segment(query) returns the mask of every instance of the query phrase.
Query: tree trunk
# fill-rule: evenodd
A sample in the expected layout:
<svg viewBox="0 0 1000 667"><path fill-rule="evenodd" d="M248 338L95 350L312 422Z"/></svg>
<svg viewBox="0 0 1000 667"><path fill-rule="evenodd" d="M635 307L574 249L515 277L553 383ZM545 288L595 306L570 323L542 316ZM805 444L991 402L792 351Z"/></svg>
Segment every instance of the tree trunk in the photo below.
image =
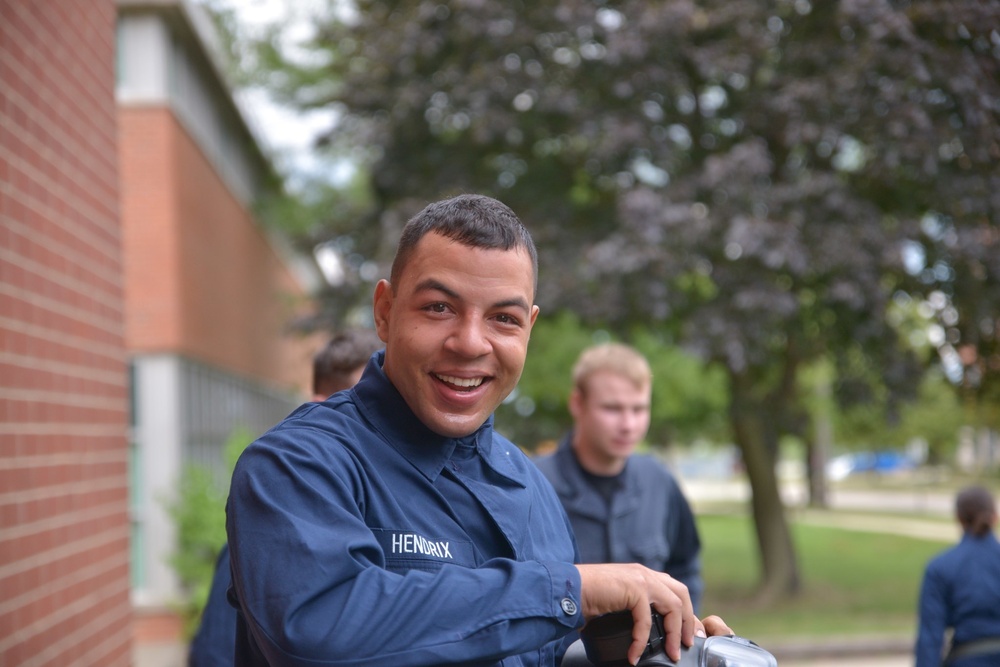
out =
<svg viewBox="0 0 1000 667"><path fill-rule="evenodd" d="M766 603L775 599L793 596L800 590L800 579L797 560L779 489L776 471L777 453L777 434L773 402L756 398L751 388L755 385L745 377L732 377L730 418L736 442L741 449L752 493L751 502L758 542L762 578L758 592L761 603Z"/></svg>
<svg viewBox="0 0 1000 667"><path fill-rule="evenodd" d="M829 449L825 442L817 434L817 438L807 443L807 457L806 466L808 489L808 506L816 508L824 508L828 507L827 481L825 472L828 459L828 453Z"/></svg>
<svg viewBox="0 0 1000 667"><path fill-rule="evenodd" d="M830 383L824 379L820 381L816 389L817 402L820 407L814 418L813 436L807 446L808 503L810 507L824 508L828 507L828 488L826 476L826 469L830 453L833 446L833 427L830 412L830 405L832 400Z"/></svg>

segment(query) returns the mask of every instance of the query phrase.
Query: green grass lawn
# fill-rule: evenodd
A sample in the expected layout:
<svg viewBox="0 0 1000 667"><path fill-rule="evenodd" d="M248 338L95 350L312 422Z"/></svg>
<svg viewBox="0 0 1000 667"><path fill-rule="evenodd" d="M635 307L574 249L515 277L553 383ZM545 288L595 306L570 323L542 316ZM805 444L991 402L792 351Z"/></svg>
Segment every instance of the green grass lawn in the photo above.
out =
<svg viewBox="0 0 1000 667"><path fill-rule="evenodd" d="M803 586L799 597L766 607L753 603L753 590L759 578L759 560L751 518L741 515L700 514L698 519L703 545L703 566L706 589L701 614L720 614L738 634L758 641L872 635L915 636L917 599L923 570L928 559L948 546L948 542L941 542L792 523L793 540L796 546Z"/></svg>

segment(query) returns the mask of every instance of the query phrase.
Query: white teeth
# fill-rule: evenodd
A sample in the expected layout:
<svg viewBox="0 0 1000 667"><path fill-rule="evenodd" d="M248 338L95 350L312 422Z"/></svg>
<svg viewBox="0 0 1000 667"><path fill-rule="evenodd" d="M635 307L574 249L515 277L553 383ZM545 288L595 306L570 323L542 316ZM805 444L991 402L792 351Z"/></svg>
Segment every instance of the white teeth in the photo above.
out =
<svg viewBox="0 0 1000 667"><path fill-rule="evenodd" d="M444 382L465 388L477 387L482 383L483 379L482 377L474 378L461 378L449 376L435 375L438 379Z"/></svg>

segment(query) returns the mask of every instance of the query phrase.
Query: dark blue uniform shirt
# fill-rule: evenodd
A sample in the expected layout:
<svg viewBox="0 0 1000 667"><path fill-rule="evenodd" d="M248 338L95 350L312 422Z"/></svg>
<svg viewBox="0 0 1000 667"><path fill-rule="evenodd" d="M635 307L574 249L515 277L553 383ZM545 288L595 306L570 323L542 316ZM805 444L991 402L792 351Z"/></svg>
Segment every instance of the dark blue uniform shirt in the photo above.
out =
<svg viewBox="0 0 1000 667"><path fill-rule="evenodd" d="M953 645L958 646L976 640L989 637L1000 638L1000 544L992 532L977 538L965 532L959 544L932 559L925 570L919 601L919 627L916 648L916 667L937 667L942 664L941 655L946 628L953 628ZM948 664L956 667L995 667L1000 664L1000 652L985 656L964 658Z"/></svg>
<svg viewBox="0 0 1000 667"><path fill-rule="evenodd" d="M457 440L436 435L420 422L381 370L382 351L372 357L358 385L321 403L304 405L246 449L236 466L226 513L234 592L240 608L236 642L237 666L462 665L554 665L571 631L583 624L576 548L569 522L551 486L523 452L493 430L491 419L472 435Z"/></svg>
<svg viewBox="0 0 1000 667"><path fill-rule="evenodd" d="M651 456L637 455L630 456L618 481L618 487L608 502L588 480L573 451L569 433L555 453L535 460L538 466L553 485L571 521L583 563L636 562L657 571L665 572L686 585L697 614L704 589L700 558L701 545L694 514L677 481L665 466Z"/></svg>
<svg viewBox="0 0 1000 667"><path fill-rule="evenodd" d="M235 635L237 620L236 611L226 598L231 581L228 545L223 545L218 557L208 597L202 615L199 627L191 642L188 657L188 667L232 667L234 658Z"/></svg>

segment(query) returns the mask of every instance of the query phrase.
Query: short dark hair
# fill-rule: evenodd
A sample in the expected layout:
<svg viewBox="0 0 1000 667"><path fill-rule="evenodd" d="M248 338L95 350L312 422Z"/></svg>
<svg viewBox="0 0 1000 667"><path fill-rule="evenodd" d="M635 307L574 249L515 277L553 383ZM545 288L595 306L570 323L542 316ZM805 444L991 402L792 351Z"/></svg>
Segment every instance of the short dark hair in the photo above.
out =
<svg viewBox="0 0 1000 667"><path fill-rule="evenodd" d="M390 283L395 285L410 259L417 244L427 233L435 232L466 246L474 248L508 250L522 248L528 252L532 263L534 292L537 292L538 263L537 250L529 232L519 218L508 206L497 200L483 195L465 194L430 204L408 221L403 230L391 268Z"/></svg>
<svg viewBox="0 0 1000 667"><path fill-rule="evenodd" d="M359 329L347 329L337 333L313 356L313 393L328 396L351 385L351 376L360 368L364 366L375 351L382 349L383 344L373 329Z"/></svg>
<svg viewBox="0 0 1000 667"><path fill-rule="evenodd" d="M996 515L996 507L993 495L985 488L981 486L971 486L960 491L957 496L955 505L956 515L964 531L979 536L987 534L992 528Z"/></svg>

